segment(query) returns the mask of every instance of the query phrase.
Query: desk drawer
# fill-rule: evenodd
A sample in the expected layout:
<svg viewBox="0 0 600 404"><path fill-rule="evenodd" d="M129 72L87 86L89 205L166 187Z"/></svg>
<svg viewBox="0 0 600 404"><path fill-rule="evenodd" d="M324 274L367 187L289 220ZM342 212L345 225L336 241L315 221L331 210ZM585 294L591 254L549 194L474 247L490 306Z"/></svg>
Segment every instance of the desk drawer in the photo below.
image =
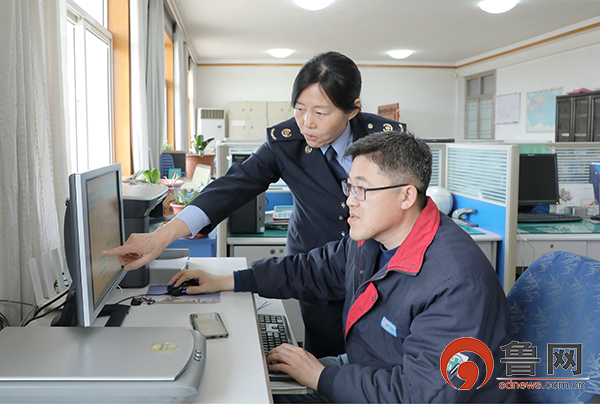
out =
<svg viewBox="0 0 600 404"><path fill-rule="evenodd" d="M565 251L586 256L587 248L587 241L517 241L516 262L516 267L520 266L527 267L537 259L547 253L557 251Z"/></svg>
<svg viewBox="0 0 600 404"><path fill-rule="evenodd" d="M236 257L246 257L248 264L254 261L266 258L275 257L280 257L285 256L285 246L279 245L268 246L252 245L235 245L231 247L231 256Z"/></svg>

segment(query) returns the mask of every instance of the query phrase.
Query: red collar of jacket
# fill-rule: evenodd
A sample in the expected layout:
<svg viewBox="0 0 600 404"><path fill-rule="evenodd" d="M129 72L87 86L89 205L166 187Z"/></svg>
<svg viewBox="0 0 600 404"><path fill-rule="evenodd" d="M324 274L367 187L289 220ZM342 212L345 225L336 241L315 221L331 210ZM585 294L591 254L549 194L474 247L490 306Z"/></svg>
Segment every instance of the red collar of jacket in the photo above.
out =
<svg viewBox="0 0 600 404"><path fill-rule="evenodd" d="M421 270L425 253L427 249L432 242L440 225L440 214L438 209L434 202L428 197L427 204L419 216L408 236L391 259L387 266L386 272L391 270L398 271L414 276L418 274ZM373 282L369 282L365 289L356 299L350 307L346 320L346 328L345 333L346 339L350 329L361 317L371 309L378 299L378 292ZM364 241L361 241L357 244L361 247Z"/></svg>
<svg viewBox="0 0 600 404"><path fill-rule="evenodd" d="M389 262L386 271L394 270L406 273L412 275L418 274L422 266L425 253L427 249L432 242L436 234L440 224L440 213L435 203L428 196L426 206L421 212L409 234ZM358 243L361 247L364 241Z"/></svg>

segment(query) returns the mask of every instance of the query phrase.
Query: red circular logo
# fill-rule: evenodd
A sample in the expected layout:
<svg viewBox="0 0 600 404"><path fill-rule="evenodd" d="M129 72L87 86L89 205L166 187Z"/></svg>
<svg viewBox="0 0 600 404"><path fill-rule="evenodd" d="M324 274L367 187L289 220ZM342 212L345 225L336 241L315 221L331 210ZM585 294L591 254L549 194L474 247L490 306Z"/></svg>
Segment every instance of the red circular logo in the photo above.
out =
<svg viewBox="0 0 600 404"><path fill-rule="evenodd" d="M485 379L478 388L484 385L489 379L493 371L494 363L492 353L486 345L478 339L465 337L455 340L446 346L441 356L440 363L440 370L445 380L449 385L453 386L448 377L447 367L450 362L455 355L465 351L472 352L480 356L483 360L486 366L486 375ZM458 364L457 374L459 378L466 381L458 390L470 390L476 382L479 376L479 370L476 364L470 361L463 361Z"/></svg>

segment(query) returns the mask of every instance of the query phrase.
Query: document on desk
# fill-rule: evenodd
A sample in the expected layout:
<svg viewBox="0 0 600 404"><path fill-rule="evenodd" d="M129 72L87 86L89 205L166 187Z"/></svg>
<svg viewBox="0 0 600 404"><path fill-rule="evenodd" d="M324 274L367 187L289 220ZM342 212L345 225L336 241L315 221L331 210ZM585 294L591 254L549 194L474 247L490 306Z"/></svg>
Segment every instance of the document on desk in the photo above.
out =
<svg viewBox="0 0 600 404"><path fill-rule="evenodd" d="M150 285L146 295L147 299L152 299L156 303L220 303L220 292L208 294L186 295L177 296L167 295L167 285Z"/></svg>

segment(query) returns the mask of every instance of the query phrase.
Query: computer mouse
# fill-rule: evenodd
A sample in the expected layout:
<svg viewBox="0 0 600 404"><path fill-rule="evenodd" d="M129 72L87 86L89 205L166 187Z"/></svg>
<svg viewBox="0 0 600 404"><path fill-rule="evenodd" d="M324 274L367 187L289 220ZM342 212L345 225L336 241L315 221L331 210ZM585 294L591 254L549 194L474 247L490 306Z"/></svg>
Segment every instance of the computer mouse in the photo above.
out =
<svg viewBox="0 0 600 404"><path fill-rule="evenodd" d="M168 285L167 288L167 294L174 296L180 296L186 294L186 288L190 286L198 286L199 284L198 280L193 279L191 280L187 280L177 287L173 285Z"/></svg>

